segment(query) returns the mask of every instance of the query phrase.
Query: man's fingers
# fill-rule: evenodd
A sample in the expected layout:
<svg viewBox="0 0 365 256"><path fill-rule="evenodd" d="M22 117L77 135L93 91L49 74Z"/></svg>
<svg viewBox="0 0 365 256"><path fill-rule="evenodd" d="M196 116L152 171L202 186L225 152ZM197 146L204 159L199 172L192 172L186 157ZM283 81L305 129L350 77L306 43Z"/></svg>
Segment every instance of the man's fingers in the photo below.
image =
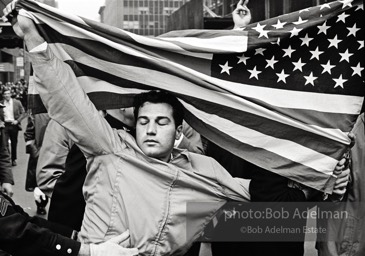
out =
<svg viewBox="0 0 365 256"><path fill-rule="evenodd" d="M334 189L333 192L335 194L341 195L345 194L346 190L347 189L344 188L340 189Z"/></svg>
<svg viewBox="0 0 365 256"><path fill-rule="evenodd" d="M344 165L347 159L346 158L342 158L337 164L337 166L341 166Z"/></svg>
<svg viewBox="0 0 365 256"><path fill-rule="evenodd" d="M334 189L344 188L347 187L349 181L349 177L350 171L351 170L347 169L343 171L341 171L343 172L339 174L336 180L335 184Z"/></svg>
<svg viewBox="0 0 365 256"><path fill-rule="evenodd" d="M242 4L246 6L249 2L249 0L245 0L244 4Z"/></svg>
<svg viewBox="0 0 365 256"><path fill-rule="evenodd" d="M342 178L344 179L338 180L338 181L334 187L336 189L341 188L343 188L347 187L348 183L348 179Z"/></svg>
<svg viewBox="0 0 365 256"><path fill-rule="evenodd" d="M243 1L245 0L241 0L237 3L237 7L238 7L243 5Z"/></svg>

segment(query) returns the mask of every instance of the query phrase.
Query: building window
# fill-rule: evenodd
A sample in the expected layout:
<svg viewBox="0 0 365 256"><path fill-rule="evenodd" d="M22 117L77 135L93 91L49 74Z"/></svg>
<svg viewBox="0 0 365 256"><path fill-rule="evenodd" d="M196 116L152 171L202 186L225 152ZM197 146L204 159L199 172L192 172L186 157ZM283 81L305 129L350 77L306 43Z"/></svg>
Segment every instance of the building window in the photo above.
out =
<svg viewBox="0 0 365 256"><path fill-rule="evenodd" d="M148 27L152 29L155 27L155 22L153 21L149 21L148 23Z"/></svg>
<svg viewBox="0 0 365 256"><path fill-rule="evenodd" d="M139 14L144 15L148 15L149 13L149 8L147 7L138 7L138 10Z"/></svg>
<svg viewBox="0 0 365 256"><path fill-rule="evenodd" d="M137 29L141 26L139 26L139 21L123 21L123 29Z"/></svg>

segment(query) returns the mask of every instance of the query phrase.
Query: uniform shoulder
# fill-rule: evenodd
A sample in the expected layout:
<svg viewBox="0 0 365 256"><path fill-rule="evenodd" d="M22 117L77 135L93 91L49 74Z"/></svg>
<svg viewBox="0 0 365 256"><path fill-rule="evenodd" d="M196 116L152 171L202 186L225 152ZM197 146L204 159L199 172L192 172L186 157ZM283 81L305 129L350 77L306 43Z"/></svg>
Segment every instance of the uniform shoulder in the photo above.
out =
<svg viewBox="0 0 365 256"><path fill-rule="evenodd" d="M12 208L12 205L8 198L2 193L0 191L0 218L5 216L9 215L9 209Z"/></svg>

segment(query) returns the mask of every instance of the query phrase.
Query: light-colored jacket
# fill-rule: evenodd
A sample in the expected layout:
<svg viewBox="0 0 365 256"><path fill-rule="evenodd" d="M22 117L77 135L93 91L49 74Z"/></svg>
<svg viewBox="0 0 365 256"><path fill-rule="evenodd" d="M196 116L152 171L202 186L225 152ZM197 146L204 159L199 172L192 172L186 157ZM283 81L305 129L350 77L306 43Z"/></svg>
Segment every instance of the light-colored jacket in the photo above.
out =
<svg viewBox="0 0 365 256"><path fill-rule="evenodd" d="M57 58L48 46L48 51L30 54L36 76L37 89L51 117L67 129L71 138L79 147L86 156L88 174L83 188L86 206L80 237L83 242L90 243L97 243L108 239L129 229L130 233L131 246L139 249L141 255L183 255L188 249L194 240L198 238L206 224L211 220L214 214L227 200L248 201L250 197L248 191L249 181L241 179L234 179L212 158L175 149L173 153L173 160L168 163L146 156L137 145L134 138L124 131L113 130L105 120L98 113L95 107L78 84L77 79L69 66ZM189 202L208 202L212 203L193 209L189 209Z"/></svg>

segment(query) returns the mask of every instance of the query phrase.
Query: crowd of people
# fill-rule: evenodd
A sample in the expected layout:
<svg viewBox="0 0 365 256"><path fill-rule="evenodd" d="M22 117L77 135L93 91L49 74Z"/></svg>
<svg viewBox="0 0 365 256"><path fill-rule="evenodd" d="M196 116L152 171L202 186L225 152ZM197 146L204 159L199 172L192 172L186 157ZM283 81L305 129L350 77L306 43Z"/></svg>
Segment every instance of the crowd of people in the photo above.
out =
<svg viewBox="0 0 365 256"><path fill-rule="evenodd" d="M304 233L301 241L217 243L196 243L221 207L228 202L289 202L359 200L365 196L360 182L364 180L364 115L360 115L355 130L355 146L352 154L344 156L338 163L334 171L337 175L333 195L328 197L315 190L303 185L295 184L288 179L260 168L233 155L203 138L184 121L184 108L177 98L165 91L152 91L137 95L131 108L98 111L80 87L74 74L66 63L58 59L36 28L32 20L19 14L12 22L15 33L24 40L36 75L36 87L48 112L44 114L28 115L28 124L25 134L27 151L30 155L29 169L35 174L28 190L34 190L36 201L44 208L44 202L50 201L48 220L30 216L11 200L13 182L10 165L16 165L16 140L11 140L13 130L19 131L19 124L26 116L26 82L1 84L3 99L0 112L2 121L1 136L0 181L2 188L0 195L0 247L4 255L22 256L41 255L188 255L258 255L277 255L304 256ZM364 227L364 205L356 209L346 209L354 216L351 227L342 223L323 223L339 236L335 242L319 242L317 246L319 255L363 255L365 248L361 241L362 231L350 232L354 225ZM245 27L250 21L251 15L246 1L240 0L233 14L235 28ZM187 201L215 202L195 212L188 212L185 205ZM12 1L3 12L6 17L15 10L17 1ZM297 222L298 226L306 225L305 220ZM185 231L188 222L191 226L189 232ZM16 101L24 104L16 107Z"/></svg>

